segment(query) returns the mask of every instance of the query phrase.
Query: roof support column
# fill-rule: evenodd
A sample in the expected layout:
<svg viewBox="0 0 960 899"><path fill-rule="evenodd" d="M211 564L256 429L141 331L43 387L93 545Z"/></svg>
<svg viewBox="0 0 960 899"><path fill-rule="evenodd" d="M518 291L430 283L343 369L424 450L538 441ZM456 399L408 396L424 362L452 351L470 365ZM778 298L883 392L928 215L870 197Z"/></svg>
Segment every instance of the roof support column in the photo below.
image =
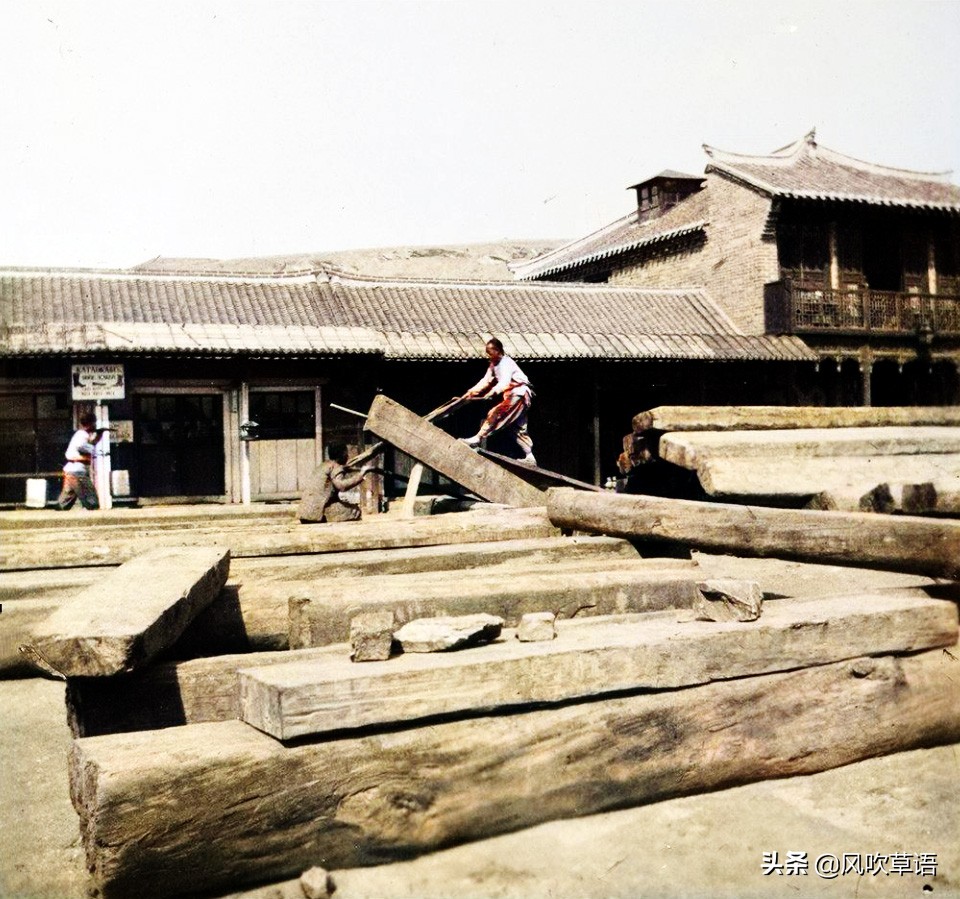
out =
<svg viewBox="0 0 960 899"><path fill-rule="evenodd" d="M240 439L240 468L241 490L241 503L245 505L251 504L250 455L250 440ZM240 384L239 399L239 421L244 423L249 421L249 384L246 380Z"/></svg>
<svg viewBox="0 0 960 899"><path fill-rule="evenodd" d="M838 250L837 224L835 220L828 223L829 278L830 280L830 288L835 291L840 289L840 268Z"/></svg>
<svg viewBox="0 0 960 899"><path fill-rule="evenodd" d="M860 352L860 369L862 377L862 405L869 408L872 404L872 392L871 388L873 361L873 355L870 347L863 347Z"/></svg>
<svg viewBox="0 0 960 899"><path fill-rule="evenodd" d="M935 245L934 238L932 233L928 233L927 250L928 289L930 293L936 295L938 291L936 260Z"/></svg>
<svg viewBox="0 0 960 899"><path fill-rule="evenodd" d="M593 408L592 425L593 483L599 486L601 482L601 466L600 455L601 449L600 442L600 390L598 369L594 368L593 383Z"/></svg>

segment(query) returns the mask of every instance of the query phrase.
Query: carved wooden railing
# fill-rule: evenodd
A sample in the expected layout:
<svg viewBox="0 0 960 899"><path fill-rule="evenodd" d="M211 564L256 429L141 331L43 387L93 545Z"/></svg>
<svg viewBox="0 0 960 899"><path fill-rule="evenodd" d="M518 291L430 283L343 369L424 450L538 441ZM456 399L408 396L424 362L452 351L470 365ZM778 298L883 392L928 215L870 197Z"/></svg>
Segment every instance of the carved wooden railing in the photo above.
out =
<svg viewBox="0 0 960 899"><path fill-rule="evenodd" d="M798 285L789 281L767 283L764 288L766 330L771 333L836 332L874 332L894 335L931 334L960 335L960 296L883 291L860 288L834 290Z"/></svg>

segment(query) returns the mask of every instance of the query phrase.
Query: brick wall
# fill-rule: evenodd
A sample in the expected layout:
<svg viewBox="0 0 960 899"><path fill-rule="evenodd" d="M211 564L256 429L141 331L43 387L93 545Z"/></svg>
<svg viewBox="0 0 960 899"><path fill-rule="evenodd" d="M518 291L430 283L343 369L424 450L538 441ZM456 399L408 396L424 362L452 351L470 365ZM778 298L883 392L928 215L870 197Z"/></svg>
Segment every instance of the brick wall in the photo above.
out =
<svg viewBox="0 0 960 899"><path fill-rule="evenodd" d="M762 238L770 207L769 199L711 172L707 177L709 196L709 211L708 238L705 250L707 273L705 284L710 295L747 334L764 334L764 309L763 285L779 278L776 243Z"/></svg>
<svg viewBox="0 0 960 899"><path fill-rule="evenodd" d="M769 199L711 172L707 177L708 219L705 242L669 256L656 254L611 273L610 282L652 287L704 286L710 295L744 332L750 334L764 334L763 285L779 278L776 246L775 241L762 238L770 206Z"/></svg>

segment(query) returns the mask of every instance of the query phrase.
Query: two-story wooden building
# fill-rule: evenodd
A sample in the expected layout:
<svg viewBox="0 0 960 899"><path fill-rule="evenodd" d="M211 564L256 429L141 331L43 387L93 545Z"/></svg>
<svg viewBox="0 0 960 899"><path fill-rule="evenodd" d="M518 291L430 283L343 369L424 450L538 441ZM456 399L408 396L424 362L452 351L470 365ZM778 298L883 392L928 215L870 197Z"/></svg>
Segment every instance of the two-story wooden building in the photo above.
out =
<svg viewBox="0 0 960 899"><path fill-rule="evenodd" d="M747 156L704 147L709 160L703 177L668 170L635 186L637 208L604 229L513 266L517 278L529 281L575 281L664 288L692 287L704 290L746 334L798 335L819 355L815 370L803 369L784 402L820 404L935 404L960 402L960 189L947 176L895 169L854 159L819 145L813 132L767 156Z"/></svg>

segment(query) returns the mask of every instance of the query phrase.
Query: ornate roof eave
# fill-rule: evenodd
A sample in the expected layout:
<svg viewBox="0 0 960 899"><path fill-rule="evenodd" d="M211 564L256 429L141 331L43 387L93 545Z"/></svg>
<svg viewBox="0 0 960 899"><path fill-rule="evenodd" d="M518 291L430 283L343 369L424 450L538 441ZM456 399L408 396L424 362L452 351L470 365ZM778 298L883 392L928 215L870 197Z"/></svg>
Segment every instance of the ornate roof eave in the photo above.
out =
<svg viewBox="0 0 960 899"><path fill-rule="evenodd" d="M539 267L532 271L522 272L519 266L514 272L519 280L531 280L574 269L640 249L644 247L660 243L668 243L692 233L703 231L708 223L708 220L699 220L670 230L606 248L602 251L573 259L553 266Z"/></svg>

